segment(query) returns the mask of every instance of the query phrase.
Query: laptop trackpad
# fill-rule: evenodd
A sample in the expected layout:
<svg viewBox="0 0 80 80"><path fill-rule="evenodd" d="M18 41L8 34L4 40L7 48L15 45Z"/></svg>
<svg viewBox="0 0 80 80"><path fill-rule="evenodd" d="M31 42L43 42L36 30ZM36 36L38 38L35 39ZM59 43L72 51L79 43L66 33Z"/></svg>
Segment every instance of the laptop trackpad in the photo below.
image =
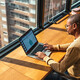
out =
<svg viewBox="0 0 80 80"><path fill-rule="evenodd" d="M43 52L48 56L50 56L51 52L50 50L45 50L41 51Z"/></svg>

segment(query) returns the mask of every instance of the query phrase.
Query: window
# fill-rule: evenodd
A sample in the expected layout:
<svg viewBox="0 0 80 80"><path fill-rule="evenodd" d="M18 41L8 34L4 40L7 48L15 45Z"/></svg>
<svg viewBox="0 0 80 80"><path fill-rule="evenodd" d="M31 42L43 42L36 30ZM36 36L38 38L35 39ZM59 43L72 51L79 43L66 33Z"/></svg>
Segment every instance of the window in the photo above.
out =
<svg viewBox="0 0 80 80"><path fill-rule="evenodd" d="M4 37L4 41L7 42L8 42L8 39Z"/></svg>
<svg viewBox="0 0 80 80"><path fill-rule="evenodd" d="M26 20L29 20L29 17L27 16L21 15L23 14L13 13L14 15L14 17L19 18Z"/></svg>
<svg viewBox="0 0 80 80"><path fill-rule="evenodd" d="M10 23L9 21L10 25L14 25L15 23L15 21L10 19Z"/></svg>
<svg viewBox="0 0 80 80"><path fill-rule="evenodd" d="M18 5L14 8L17 9L24 11L29 12L29 7L25 7L20 5Z"/></svg>
<svg viewBox="0 0 80 80"><path fill-rule="evenodd" d="M31 22L35 23L35 19L34 18L30 18L30 22Z"/></svg>
<svg viewBox="0 0 80 80"><path fill-rule="evenodd" d="M7 28L7 25L3 24L3 26L2 24L3 28Z"/></svg>
<svg viewBox="0 0 80 80"><path fill-rule="evenodd" d="M36 0L30 0L30 4L36 5L34 4L36 4Z"/></svg>
<svg viewBox="0 0 80 80"><path fill-rule="evenodd" d="M44 16L45 14L44 19L44 23L48 22L48 21L59 13L65 9L66 0L46 0L45 3L45 11Z"/></svg>
<svg viewBox="0 0 80 80"><path fill-rule="evenodd" d="M36 11L34 9L30 9L30 13L35 14Z"/></svg>
<svg viewBox="0 0 80 80"><path fill-rule="evenodd" d="M25 31L15 28L15 31L19 33L24 34L25 32Z"/></svg>
<svg viewBox="0 0 80 80"><path fill-rule="evenodd" d="M14 9L16 5L15 4L11 4L11 5Z"/></svg>
<svg viewBox="0 0 80 80"><path fill-rule="evenodd" d="M4 36L6 34L8 34L6 30L4 33L3 31Z"/></svg>
<svg viewBox="0 0 80 80"><path fill-rule="evenodd" d="M6 14L6 11L1 9L1 12L4 14Z"/></svg>
<svg viewBox="0 0 80 80"><path fill-rule="evenodd" d="M6 17L2 17L2 20L5 21L6 21Z"/></svg>
<svg viewBox="0 0 80 80"><path fill-rule="evenodd" d="M0 1L0 5L3 6L5 6L5 2L4 1Z"/></svg>
<svg viewBox="0 0 80 80"><path fill-rule="evenodd" d="M24 27L28 29L29 27L29 25L27 24L25 24L21 22L16 21L15 26L17 25L20 26Z"/></svg>
<svg viewBox="0 0 80 80"><path fill-rule="evenodd" d="M29 0L14 0L17 1L25 3L29 3Z"/></svg>

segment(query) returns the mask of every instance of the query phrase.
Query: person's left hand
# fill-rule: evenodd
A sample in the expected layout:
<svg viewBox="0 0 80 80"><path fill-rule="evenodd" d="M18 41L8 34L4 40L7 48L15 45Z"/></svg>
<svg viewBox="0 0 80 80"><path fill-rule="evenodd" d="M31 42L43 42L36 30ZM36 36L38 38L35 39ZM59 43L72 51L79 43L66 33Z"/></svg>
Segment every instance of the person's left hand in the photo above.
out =
<svg viewBox="0 0 80 80"><path fill-rule="evenodd" d="M41 58L42 59L47 55L42 52L38 52L34 54L38 56L37 57Z"/></svg>

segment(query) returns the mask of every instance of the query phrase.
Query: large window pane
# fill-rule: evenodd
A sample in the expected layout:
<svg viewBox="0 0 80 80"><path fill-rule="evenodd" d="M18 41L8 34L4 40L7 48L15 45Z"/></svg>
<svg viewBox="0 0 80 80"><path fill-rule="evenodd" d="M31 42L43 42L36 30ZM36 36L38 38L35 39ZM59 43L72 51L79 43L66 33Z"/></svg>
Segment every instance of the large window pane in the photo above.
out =
<svg viewBox="0 0 80 80"><path fill-rule="evenodd" d="M59 13L64 10L66 2L66 0L45 0L45 10L44 23L49 21L49 19L50 19Z"/></svg>
<svg viewBox="0 0 80 80"><path fill-rule="evenodd" d="M20 37L22 35L30 28L34 29L37 28L37 0L1 0L0 3L0 8L1 6L0 11L0 21L1 19L0 24L0 48L1 48L13 41Z"/></svg>

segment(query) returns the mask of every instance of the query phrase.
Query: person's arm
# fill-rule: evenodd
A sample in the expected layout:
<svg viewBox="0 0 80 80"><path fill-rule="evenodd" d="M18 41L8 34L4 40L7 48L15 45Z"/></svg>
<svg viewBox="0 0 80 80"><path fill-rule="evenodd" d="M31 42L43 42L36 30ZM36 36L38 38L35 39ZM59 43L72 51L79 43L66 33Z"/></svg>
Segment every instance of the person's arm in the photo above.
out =
<svg viewBox="0 0 80 80"><path fill-rule="evenodd" d="M71 43L66 43L68 44L60 44L54 45L44 44L44 47L47 47L44 49L54 51L56 50L59 51L61 50L62 51L66 51L66 50L69 46Z"/></svg>
<svg viewBox="0 0 80 80"><path fill-rule="evenodd" d="M65 43L67 44L63 44L53 45L54 50L62 51L66 51L66 50L69 46L71 43Z"/></svg>
<svg viewBox="0 0 80 80"><path fill-rule="evenodd" d="M65 56L61 62L59 63L53 60L49 57L47 56L42 52L37 52L36 54L38 57L43 59L46 63L52 67L55 71L63 73L64 72L71 66L78 61L79 57L80 57L79 52L80 52L78 48L70 48L72 49L68 49Z"/></svg>
<svg viewBox="0 0 80 80"><path fill-rule="evenodd" d="M59 63L51 59L47 56L44 57L43 60L46 61L47 64L51 66L54 70L58 72L62 72L63 73L64 72L71 66L78 61L79 57L79 52L80 52L78 48L74 48L70 49L67 51L65 56L63 60Z"/></svg>

